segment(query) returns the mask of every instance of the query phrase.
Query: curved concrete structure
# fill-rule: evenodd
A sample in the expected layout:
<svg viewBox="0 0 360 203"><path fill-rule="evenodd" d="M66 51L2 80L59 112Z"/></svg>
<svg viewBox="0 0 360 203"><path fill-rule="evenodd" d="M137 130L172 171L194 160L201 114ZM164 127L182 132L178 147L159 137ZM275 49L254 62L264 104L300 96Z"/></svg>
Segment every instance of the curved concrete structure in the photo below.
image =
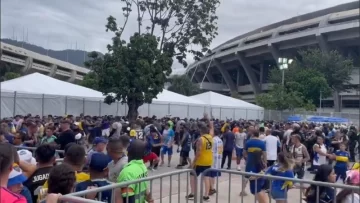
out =
<svg viewBox="0 0 360 203"><path fill-rule="evenodd" d="M256 94L268 90L267 77L269 73L269 69L276 67L277 59L281 57L293 58L301 48L316 47L325 52L336 49L346 56L350 55L354 57L356 66L360 68L360 43L359 20L359 2L353 2L296 17L258 29L230 40L212 50L212 53L207 55L199 61L189 66L188 73L192 78L194 82L198 83L203 89L221 92L228 92L232 91L239 92L244 100L253 102ZM355 71L353 77L352 84L359 85L359 73Z"/></svg>
<svg viewBox="0 0 360 203"><path fill-rule="evenodd" d="M5 43L1 42L1 61L2 61L18 65L23 67L22 71L26 74L30 72L39 72L47 74L53 77L60 77L65 79L69 81L69 82L73 82L77 80L82 80L85 75L89 72L89 69L77 66L70 63L66 62L44 55L18 47Z"/></svg>

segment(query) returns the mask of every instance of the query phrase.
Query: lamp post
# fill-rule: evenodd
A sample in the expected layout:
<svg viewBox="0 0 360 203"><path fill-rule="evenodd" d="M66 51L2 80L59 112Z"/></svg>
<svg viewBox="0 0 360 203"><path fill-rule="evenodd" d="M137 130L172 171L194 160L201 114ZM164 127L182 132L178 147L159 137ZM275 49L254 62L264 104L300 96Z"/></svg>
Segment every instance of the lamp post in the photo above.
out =
<svg viewBox="0 0 360 203"><path fill-rule="evenodd" d="M293 61L293 59L281 58L278 59L279 68L282 72L282 86L284 86L284 76L285 76L284 74L286 69L288 69L288 67Z"/></svg>

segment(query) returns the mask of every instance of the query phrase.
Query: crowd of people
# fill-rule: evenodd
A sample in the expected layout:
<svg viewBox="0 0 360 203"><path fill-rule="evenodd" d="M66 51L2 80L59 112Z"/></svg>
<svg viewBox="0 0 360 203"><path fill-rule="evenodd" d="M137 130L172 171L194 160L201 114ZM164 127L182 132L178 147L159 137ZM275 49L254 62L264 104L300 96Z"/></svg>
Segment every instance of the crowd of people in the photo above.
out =
<svg viewBox="0 0 360 203"><path fill-rule="evenodd" d="M192 168L195 172L190 180L191 192L185 198L194 200L195 196L197 176L204 175L204 193L201 198L206 201L217 192L214 186L217 178L222 174L215 170L208 173L209 169L232 169L232 158L236 156L236 170L242 170L245 164L244 172L266 174L282 177L303 179L307 170L314 174L314 181L333 183L340 179L346 184L360 186L360 181L358 157L360 138L356 127L342 124L321 124L301 122L296 123L271 121L228 120L224 121L210 118L206 113L202 119L193 119L140 117L135 121L130 122L124 117L115 117L111 116L95 117L81 115L77 117L70 115L60 117L50 116L43 117L28 115L24 116L18 115L13 118L5 118L0 121L0 157L1 203L44 202L51 203L57 201L61 195L102 187L107 185L140 179L148 176L148 170L156 170L160 167ZM242 184L244 188L249 184L251 194L261 203L268 202L269 196L279 203L287 202L287 191L295 187L292 181L276 180L272 181L248 175ZM85 198L108 202L154 202L146 181L111 191L95 192L87 194ZM302 184L298 188L304 191L306 202L336 202L347 203L360 201L359 193L344 189L338 194L330 187L320 186L318 190L314 184L306 188ZM179 152L180 162L173 164L172 159L175 151ZM23 147L37 147L33 153ZM63 158L63 164L56 163L56 158ZM248 195L242 190L241 195Z"/></svg>

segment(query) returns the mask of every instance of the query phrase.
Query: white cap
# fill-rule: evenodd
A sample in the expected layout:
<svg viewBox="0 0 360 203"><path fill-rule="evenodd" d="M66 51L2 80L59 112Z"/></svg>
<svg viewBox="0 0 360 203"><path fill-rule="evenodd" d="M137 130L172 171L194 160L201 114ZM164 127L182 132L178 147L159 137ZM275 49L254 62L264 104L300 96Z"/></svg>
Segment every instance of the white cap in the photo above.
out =
<svg viewBox="0 0 360 203"><path fill-rule="evenodd" d="M19 159L22 161L24 161L30 164L36 165L36 161L34 157L31 155L33 155L32 152L31 152L28 150L23 149L18 151L17 152L19 156Z"/></svg>
<svg viewBox="0 0 360 203"><path fill-rule="evenodd" d="M80 140L82 138L82 134L80 133L79 133L75 135L75 140Z"/></svg>

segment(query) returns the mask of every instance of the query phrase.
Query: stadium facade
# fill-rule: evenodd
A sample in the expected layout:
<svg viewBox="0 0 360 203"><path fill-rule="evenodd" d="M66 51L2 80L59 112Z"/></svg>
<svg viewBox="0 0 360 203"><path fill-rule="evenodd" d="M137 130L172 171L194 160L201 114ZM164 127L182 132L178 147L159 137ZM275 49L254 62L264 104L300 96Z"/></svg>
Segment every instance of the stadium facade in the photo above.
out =
<svg viewBox="0 0 360 203"><path fill-rule="evenodd" d="M352 90L348 92L342 92L337 96L327 98L323 98L322 107L335 108L334 111L340 111L341 108L359 108L359 91L360 43L359 12L359 2L356 1L299 16L257 29L253 31L234 38L213 49L211 53L207 55L199 61L189 66L187 72L192 78L193 82L198 83L202 89L229 94L232 92L238 92L243 100L250 102L254 102L257 94L265 92L269 89L268 77L270 69L278 66L277 62L279 57L294 58L300 49L313 48L319 48L325 52L336 49L345 56L350 56L354 61L354 71L352 75L351 86Z"/></svg>

